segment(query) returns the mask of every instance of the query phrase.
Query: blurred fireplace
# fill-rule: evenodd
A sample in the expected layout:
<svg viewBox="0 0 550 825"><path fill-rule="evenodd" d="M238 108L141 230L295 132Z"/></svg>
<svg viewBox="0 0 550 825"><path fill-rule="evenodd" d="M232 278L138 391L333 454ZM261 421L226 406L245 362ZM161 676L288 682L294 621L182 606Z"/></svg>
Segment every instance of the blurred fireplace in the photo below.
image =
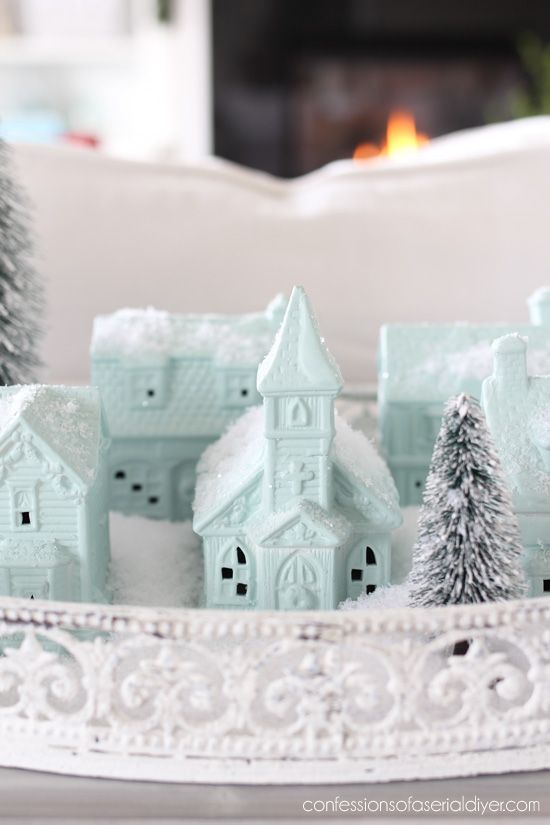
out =
<svg viewBox="0 0 550 825"><path fill-rule="evenodd" d="M525 32L534 32L546 41L550 36L550 0L461 0L460 4L434 0L213 0L214 126L216 154L239 163L289 177L308 172L332 160L350 157L356 145L363 142L381 143L389 114L397 108L412 112L420 131L433 136L512 117L514 95L527 82L517 52L518 38Z"/></svg>

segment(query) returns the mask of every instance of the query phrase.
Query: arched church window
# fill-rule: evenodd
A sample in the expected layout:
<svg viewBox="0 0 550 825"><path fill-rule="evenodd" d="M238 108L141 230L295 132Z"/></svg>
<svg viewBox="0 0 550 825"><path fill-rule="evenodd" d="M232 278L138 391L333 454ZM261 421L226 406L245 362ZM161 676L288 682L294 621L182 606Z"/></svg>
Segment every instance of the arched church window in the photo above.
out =
<svg viewBox="0 0 550 825"><path fill-rule="evenodd" d="M221 558L220 568L219 589L221 601L230 604L244 604L250 596L250 567L247 554L241 545L229 546Z"/></svg>
<svg viewBox="0 0 550 825"><path fill-rule="evenodd" d="M290 424L297 427L306 426L309 424L310 416L309 406L300 398L294 400L290 408Z"/></svg>

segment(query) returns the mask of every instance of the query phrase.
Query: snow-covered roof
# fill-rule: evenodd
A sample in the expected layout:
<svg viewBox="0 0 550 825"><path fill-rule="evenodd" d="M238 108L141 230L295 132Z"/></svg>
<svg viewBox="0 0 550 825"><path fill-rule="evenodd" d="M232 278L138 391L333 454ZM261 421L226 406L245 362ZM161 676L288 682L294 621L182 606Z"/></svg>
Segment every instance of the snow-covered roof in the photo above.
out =
<svg viewBox="0 0 550 825"><path fill-rule="evenodd" d="M303 288L298 286L293 289L283 321L270 351L258 369L257 383L258 391L264 395L290 391L339 393L343 385L343 381L339 368L320 335L315 317L307 296Z"/></svg>
<svg viewBox="0 0 550 825"><path fill-rule="evenodd" d="M237 316L223 315L174 314L150 307L145 309L121 309L109 315L95 317L92 336L91 353L94 358L121 358L131 360L165 360L171 357L195 356L200 357L213 357L218 363L255 365L268 351L281 319L286 300L283 296L277 296L264 312L251 313Z"/></svg>
<svg viewBox="0 0 550 825"><path fill-rule="evenodd" d="M264 425L264 409L256 406L248 411L232 425L220 439L205 450L198 464L195 498L193 506L197 527L228 506L237 494L248 486L262 471L265 452ZM399 521L399 507L397 491L389 470L373 444L363 433L353 430L338 414L335 419L336 432L331 451L331 456L336 465L357 485L364 488L365 493L392 512Z"/></svg>
<svg viewBox="0 0 550 825"><path fill-rule="evenodd" d="M96 474L102 431L100 395L97 389L89 387L69 387L49 385L17 385L0 388L0 443L9 435L21 420L59 457L60 461L68 467L87 485L92 482Z"/></svg>
<svg viewBox="0 0 550 825"><path fill-rule="evenodd" d="M530 372L535 373L550 373L550 328L526 324L390 324L382 327L380 346L380 396L386 401L442 402L451 396L460 392L467 392L479 398L482 381L491 374L493 362L491 344L497 338L511 332L517 332L528 338L530 344L528 357Z"/></svg>

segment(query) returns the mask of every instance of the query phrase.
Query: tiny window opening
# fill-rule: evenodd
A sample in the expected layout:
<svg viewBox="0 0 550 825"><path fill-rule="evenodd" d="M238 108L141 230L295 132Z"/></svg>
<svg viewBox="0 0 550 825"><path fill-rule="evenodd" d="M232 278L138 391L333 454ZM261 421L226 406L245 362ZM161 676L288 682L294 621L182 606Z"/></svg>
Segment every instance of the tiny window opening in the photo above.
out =
<svg viewBox="0 0 550 825"><path fill-rule="evenodd" d="M21 511L20 516L20 524L23 525L31 525L31 515L29 511Z"/></svg>
<svg viewBox="0 0 550 825"><path fill-rule="evenodd" d="M247 561L246 560L246 556L244 552L240 546L239 545L236 549L237 553L237 560L239 565L246 565Z"/></svg>

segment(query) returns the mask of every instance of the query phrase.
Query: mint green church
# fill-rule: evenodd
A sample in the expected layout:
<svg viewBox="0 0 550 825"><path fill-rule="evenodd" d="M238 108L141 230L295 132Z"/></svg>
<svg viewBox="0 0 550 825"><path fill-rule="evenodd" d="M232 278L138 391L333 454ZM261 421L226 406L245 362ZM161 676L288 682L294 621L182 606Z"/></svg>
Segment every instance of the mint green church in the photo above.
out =
<svg viewBox="0 0 550 825"><path fill-rule="evenodd" d="M390 582L391 531L401 523L397 492L387 467L367 438L335 415L335 400L343 387L340 371L324 344L304 290L296 286L271 350L258 369L257 386L264 405L246 412L224 436L206 450L199 464L194 510L194 529L203 539L206 605L210 607L280 609L334 609L345 597L355 598Z"/></svg>

